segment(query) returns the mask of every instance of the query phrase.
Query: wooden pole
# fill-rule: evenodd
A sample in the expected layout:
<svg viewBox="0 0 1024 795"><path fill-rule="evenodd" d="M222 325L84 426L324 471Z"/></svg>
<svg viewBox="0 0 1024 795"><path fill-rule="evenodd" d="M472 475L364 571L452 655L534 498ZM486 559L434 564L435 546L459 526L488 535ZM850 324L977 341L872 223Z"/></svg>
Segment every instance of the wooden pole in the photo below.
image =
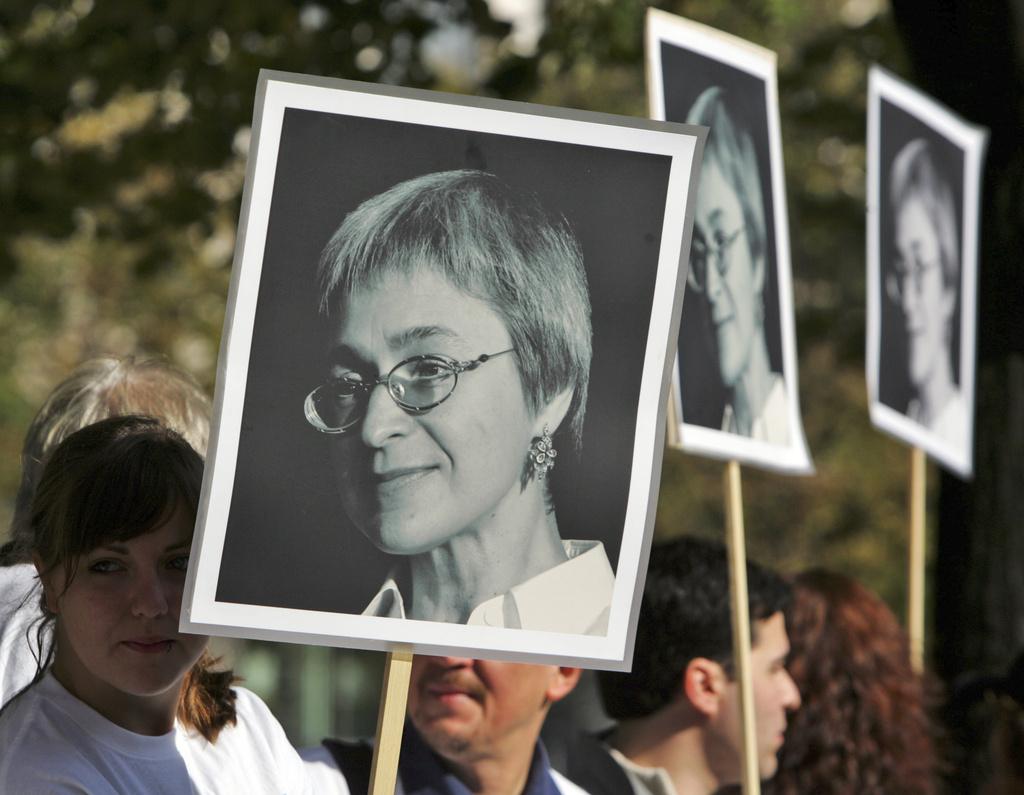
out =
<svg viewBox="0 0 1024 795"><path fill-rule="evenodd" d="M674 385L670 388L666 414L666 444L671 448L681 448L680 428L679 430L680 421L676 409L675 389Z"/></svg>
<svg viewBox="0 0 1024 795"><path fill-rule="evenodd" d="M911 452L909 495L909 509L908 602L907 623L912 667L917 671L923 671L925 620L925 566L926 530L925 526L926 496L926 457L923 450L915 447Z"/></svg>
<svg viewBox="0 0 1024 795"><path fill-rule="evenodd" d="M725 472L725 488L727 544L729 560L733 647L737 678L739 685L741 712L743 731L743 755L742 778L744 795L760 795L760 783L751 666L751 639L746 571L746 555L742 500L740 467L738 461L728 461Z"/></svg>
<svg viewBox="0 0 1024 795"><path fill-rule="evenodd" d="M382 691L377 723L376 740L371 771L371 780L369 795L394 795L397 779L398 765L405 719L406 707L413 654L406 651L388 652L385 668Z"/></svg>

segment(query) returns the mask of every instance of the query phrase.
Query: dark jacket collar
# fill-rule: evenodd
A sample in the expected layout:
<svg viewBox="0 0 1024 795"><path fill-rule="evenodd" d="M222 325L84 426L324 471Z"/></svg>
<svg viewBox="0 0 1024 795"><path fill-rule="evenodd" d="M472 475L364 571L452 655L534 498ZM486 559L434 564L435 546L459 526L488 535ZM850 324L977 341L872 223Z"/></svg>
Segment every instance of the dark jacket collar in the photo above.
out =
<svg viewBox="0 0 1024 795"><path fill-rule="evenodd" d="M404 795L470 795L469 791L461 781L445 767L440 757L427 746L411 723L407 722L404 730L399 765L399 775ZM527 782L522 795L561 795L551 775L548 755L539 740L535 749Z"/></svg>

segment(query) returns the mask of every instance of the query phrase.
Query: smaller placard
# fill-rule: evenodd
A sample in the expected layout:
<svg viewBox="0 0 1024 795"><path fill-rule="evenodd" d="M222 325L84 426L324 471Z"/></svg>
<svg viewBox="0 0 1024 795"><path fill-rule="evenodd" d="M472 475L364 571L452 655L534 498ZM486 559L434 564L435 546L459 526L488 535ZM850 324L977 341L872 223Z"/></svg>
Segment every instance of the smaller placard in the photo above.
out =
<svg viewBox="0 0 1024 795"><path fill-rule="evenodd" d="M866 371L872 421L877 427L924 451L961 477L972 477L978 229L981 169L987 134L924 94L876 66L869 75L868 120L867 352Z"/></svg>
<svg viewBox="0 0 1024 795"><path fill-rule="evenodd" d="M689 268L680 328L674 386L678 444L684 451L792 473L813 471L800 416L787 215L774 52L713 29L657 10L648 10L646 43L650 113L653 118L706 125L710 130L697 193Z"/></svg>

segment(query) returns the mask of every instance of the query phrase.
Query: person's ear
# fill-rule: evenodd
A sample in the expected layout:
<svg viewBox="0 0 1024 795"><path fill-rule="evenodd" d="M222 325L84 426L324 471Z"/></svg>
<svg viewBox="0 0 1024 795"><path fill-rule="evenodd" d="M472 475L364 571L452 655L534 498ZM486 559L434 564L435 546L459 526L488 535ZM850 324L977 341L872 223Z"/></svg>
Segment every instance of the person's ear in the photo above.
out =
<svg viewBox="0 0 1024 795"><path fill-rule="evenodd" d="M554 434L564 419L572 402L574 388L570 386L554 396L541 408L535 421L534 436L540 438L546 426L549 434Z"/></svg>
<svg viewBox="0 0 1024 795"><path fill-rule="evenodd" d="M559 666L553 672L545 695L547 703L554 703L564 698L576 687L581 675L581 669L567 666Z"/></svg>
<svg viewBox="0 0 1024 795"><path fill-rule="evenodd" d="M54 581L56 579L54 570L47 571L42 560L37 553L32 553L32 561L43 589L46 610L55 615L59 613L59 592Z"/></svg>
<svg viewBox="0 0 1024 795"><path fill-rule="evenodd" d="M697 657L691 660L684 671L683 688L685 697L698 712L708 717L712 717L717 714L728 679L721 664L706 658Z"/></svg>

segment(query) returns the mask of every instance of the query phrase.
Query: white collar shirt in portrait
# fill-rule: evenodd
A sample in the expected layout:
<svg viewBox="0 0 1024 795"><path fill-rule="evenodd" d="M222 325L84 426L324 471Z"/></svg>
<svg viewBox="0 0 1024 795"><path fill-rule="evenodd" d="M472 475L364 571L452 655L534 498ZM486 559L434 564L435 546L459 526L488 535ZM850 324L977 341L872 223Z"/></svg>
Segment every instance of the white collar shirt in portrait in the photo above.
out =
<svg viewBox="0 0 1024 795"><path fill-rule="evenodd" d="M954 390L952 394L941 409L926 427L940 439L958 451L964 451L967 446L967 427L968 421L966 405L959 390ZM908 418L923 425L921 402L916 398L909 401L907 414Z"/></svg>
<svg viewBox="0 0 1024 795"><path fill-rule="evenodd" d="M790 437L788 423L788 404L784 380L780 374L773 374L770 391L759 415L753 419L750 437L756 440L778 445L788 445ZM739 435L732 406L727 404L723 415L722 430Z"/></svg>
<svg viewBox="0 0 1024 795"><path fill-rule="evenodd" d="M598 541L562 540L567 560L510 589L507 593L488 599L473 609L466 623L470 625L523 629L589 635L603 635L607 633L607 626L615 578L602 543ZM406 619L405 601L394 576L389 576L362 615Z"/></svg>

